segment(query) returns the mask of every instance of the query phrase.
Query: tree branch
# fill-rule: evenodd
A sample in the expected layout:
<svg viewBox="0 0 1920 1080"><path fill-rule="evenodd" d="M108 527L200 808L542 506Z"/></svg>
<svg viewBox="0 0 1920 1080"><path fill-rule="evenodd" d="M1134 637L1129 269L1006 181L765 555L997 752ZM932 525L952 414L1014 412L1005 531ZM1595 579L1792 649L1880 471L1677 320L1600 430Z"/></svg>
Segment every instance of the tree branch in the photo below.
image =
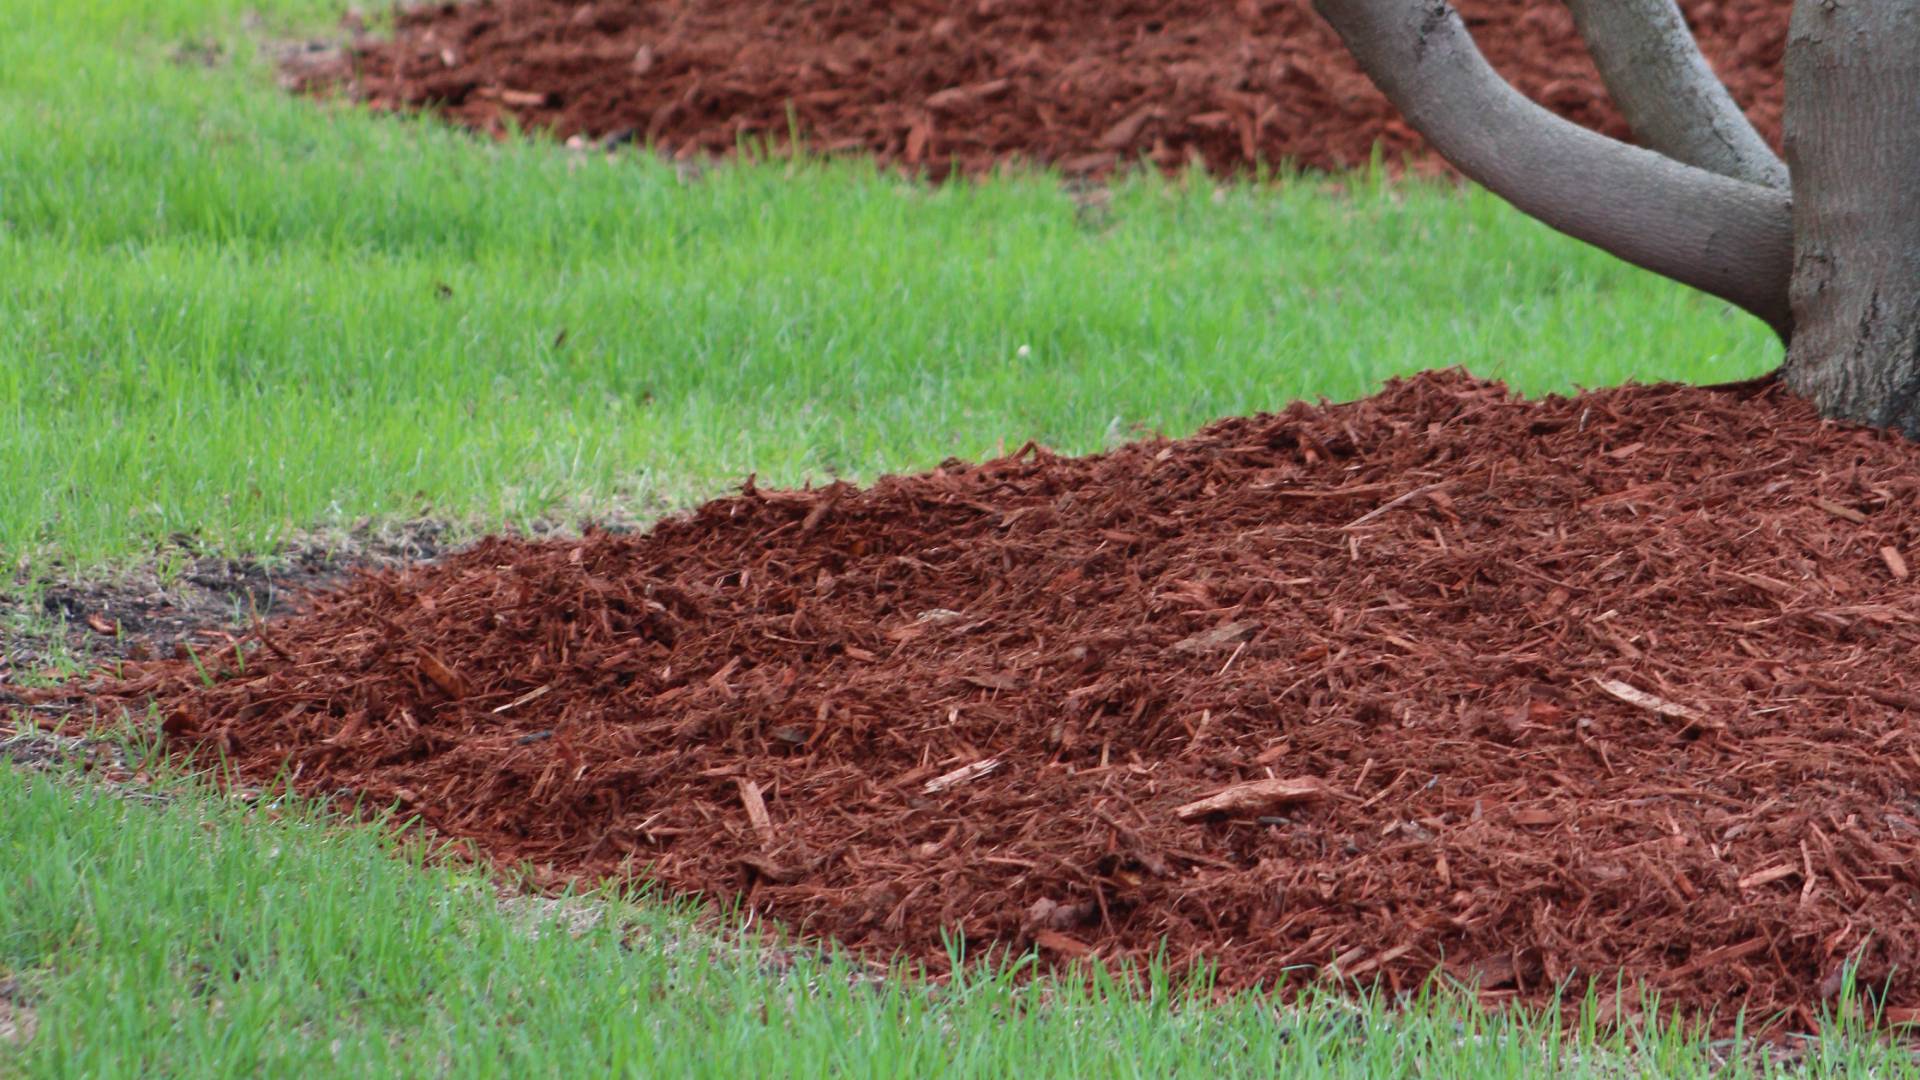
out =
<svg viewBox="0 0 1920 1080"><path fill-rule="evenodd" d="M1578 28L1610 92L1638 139L1646 146L1684 163L1729 177L1784 190L1788 188L1787 167L1759 135L1706 62L1684 21L1676 0L1567 0Z"/></svg>
<svg viewBox="0 0 1920 1080"><path fill-rule="evenodd" d="M1455 10L1444 0L1315 0L1316 8L1336 29L1369 77L1441 154L1459 170L1541 222L1643 268L1715 295L1759 317L1785 336L1791 327L1788 289L1793 250L1790 200L1785 192L1704 171L1647 149L1627 145L1559 118L1515 91L1485 62Z"/></svg>

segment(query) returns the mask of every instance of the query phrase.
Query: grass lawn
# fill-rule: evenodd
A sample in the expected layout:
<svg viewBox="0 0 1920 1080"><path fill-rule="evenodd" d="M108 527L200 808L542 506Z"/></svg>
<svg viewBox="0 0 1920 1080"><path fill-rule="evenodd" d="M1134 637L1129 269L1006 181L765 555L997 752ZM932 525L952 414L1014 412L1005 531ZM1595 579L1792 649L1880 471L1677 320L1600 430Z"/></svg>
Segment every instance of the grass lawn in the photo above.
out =
<svg viewBox="0 0 1920 1080"><path fill-rule="evenodd" d="M1637 1040L1559 1037L1549 1025L1481 1013L1444 994L1407 1014L1329 1001L1294 1008L1247 996L1224 1004L1194 1004L1162 989L1146 995L989 976L932 989L906 976L861 983L843 961L795 956L781 973L693 928L686 916L665 906L609 900L608 915L583 927L559 912L506 909L478 876L425 865L375 829L342 830L297 805L253 807L172 782L173 800L156 806L20 770L0 770L0 988L32 1007L38 1033L21 1047L0 1042L0 1073L54 1076L483 1076L600 1075L1106 1076L1228 1075L1533 1077L1547 1073L1618 1077L1626 1064L1662 1075L1705 1075L1724 1050L1669 1030ZM1855 1036L1824 1041L1812 1063L1821 1073L1889 1075L1902 1059Z"/></svg>
<svg viewBox="0 0 1920 1080"><path fill-rule="evenodd" d="M194 790L159 808L8 769L0 774L8 836L0 845L0 984L33 1004L37 1034L18 1051L0 1045L0 1068L42 1075L721 1075L1153 1075L1282 1069L1372 1077L1413 1067L1517 1076L1576 1051L1544 1034L1439 1007L1412 1020L1386 1020L1378 1008L1279 1010L1251 998L1222 1007L1182 1007L1174 997L1067 991L983 976L976 985L931 991L905 978L864 985L840 962L800 958L784 973L769 973L748 953L716 946L665 906L614 904L613 915L583 929L559 915L505 908L479 879L398 857L374 830L340 830L294 808L276 818ZM1674 1064L1701 1064L1704 1050L1671 1036L1655 1048Z"/></svg>
<svg viewBox="0 0 1920 1080"><path fill-rule="evenodd" d="M1339 196L1317 181L1254 189L1143 182L1122 186L1105 208L1084 213L1047 177L927 190L851 165L712 170L694 182L634 154L612 165L532 141L493 145L426 123L377 118L280 94L255 44L328 26L337 9L323 0L107 0L92 4L18 0L0 51L0 519L0 554L9 564L91 566L138 556L177 532L229 551L267 549L291 530L372 516L435 514L497 523L620 507L641 514L711 496L756 471L763 486L919 468L1037 439L1064 451L1091 451L1147 428L1180 435L1213 418L1280 406L1300 396L1358 397L1390 374L1458 364L1535 391L1659 378L1721 380L1762 371L1779 351L1760 324L1551 233L1486 196L1354 182Z"/></svg>
<svg viewBox="0 0 1920 1080"><path fill-rule="evenodd" d="M484 143L425 124L288 99L275 88L259 43L328 26L337 9L318 0L105 0L95 5L15 0L0 45L0 552L20 588L48 575L97 573L144 558L179 532L221 552L264 552L301 529L428 513L483 527L614 512L642 517L719 492L755 471L764 486L917 468L1035 439L1075 452L1315 395L1355 397L1391 374L1456 363L1536 392L1629 379L1738 379L1775 363L1779 349L1756 322L1557 237L1487 197L1438 187L1296 181L1258 189L1141 180L1084 209L1041 176L927 190L848 164L713 169L694 179L631 155L611 164L534 142ZM837 965L803 960L783 975L691 928L683 912L623 901L584 933L532 933L477 874L418 865L375 831L337 829L294 805L273 816L174 779L163 803L118 798L69 777L0 769L0 1075L1043 1074L1539 1075L1540 1071L1706 1073L1723 1049L1666 1032L1633 1039L1559 1041L1532 1021L1481 1016L1447 996L1400 1016L1330 1004L1284 1010L1254 998L1210 1005L991 979L934 989L905 976L865 989ZM1914 1070L1905 1053L1843 1036L1822 1043L1812 1064L1834 1072Z"/></svg>

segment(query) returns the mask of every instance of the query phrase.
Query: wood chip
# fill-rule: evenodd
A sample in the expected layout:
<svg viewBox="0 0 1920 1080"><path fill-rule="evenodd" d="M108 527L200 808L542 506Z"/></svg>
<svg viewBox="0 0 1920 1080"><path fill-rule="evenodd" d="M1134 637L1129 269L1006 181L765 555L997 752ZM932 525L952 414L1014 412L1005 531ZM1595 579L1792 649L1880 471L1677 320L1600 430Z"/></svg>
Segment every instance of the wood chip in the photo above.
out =
<svg viewBox="0 0 1920 1080"><path fill-rule="evenodd" d="M1888 1007L1884 1010L1883 1017L1889 1026L1909 1026L1920 1025L1920 1007Z"/></svg>
<svg viewBox="0 0 1920 1080"><path fill-rule="evenodd" d="M1253 759L1255 764L1264 766L1279 760L1290 752L1290 744L1283 742L1279 742L1263 750Z"/></svg>
<svg viewBox="0 0 1920 1080"><path fill-rule="evenodd" d="M1607 679L1596 679L1596 683L1604 692L1622 702L1667 718L1686 721L1689 726L1721 727L1720 723L1709 719L1704 713L1692 708L1657 696L1620 681Z"/></svg>
<svg viewBox="0 0 1920 1080"><path fill-rule="evenodd" d="M1884 546L1879 549L1879 554L1893 577L1899 580L1906 580L1910 573L1908 564L1898 549L1893 546Z"/></svg>
<svg viewBox="0 0 1920 1080"><path fill-rule="evenodd" d="M1000 767L1002 761L996 757L981 760L953 770L929 780L922 788L924 794L934 794L987 775Z"/></svg>
<svg viewBox="0 0 1920 1080"><path fill-rule="evenodd" d="M766 806L761 788L754 782L743 777L735 779L742 802L752 826L760 838L763 846L771 847L777 838Z"/></svg>
<svg viewBox="0 0 1920 1080"><path fill-rule="evenodd" d="M1765 950L1769 944L1767 938L1756 938L1743 942L1709 951L1675 970L1674 976L1678 977L1721 965L1733 963Z"/></svg>
<svg viewBox="0 0 1920 1080"><path fill-rule="evenodd" d="M743 853L738 860L740 864L749 868L768 880L777 884L792 884L802 879L805 875L804 868L787 865L765 856L748 853ZM664 834L665 830L657 830L659 834Z"/></svg>
<svg viewBox="0 0 1920 1080"><path fill-rule="evenodd" d="M117 636L118 630L116 625L102 615L96 613L86 616L85 622L94 631L103 635L112 636Z"/></svg>
<svg viewBox="0 0 1920 1080"><path fill-rule="evenodd" d="M1035 943L1040 947L1062 955L1079 958L1093 956L1096 950L1091 946L1067 934L1054 930L1042 930L1034 935Z"/></svg>
<svg viewBox="0 0 1920 1080"><path fill-rule="evenodd" d="M454 669L430 651L422 650L419 655L418 666L423 674L451 698L457 700L465 697L468 692L468 686L464 678Z"/></svg>
<svg viewBox="0 0 1920 1080"><path fill-rule="evenodd" d="M1814 498L1810 500L1814 506L1837 518L1864 525L1868 520L1867 516L1859 511L1824 499Z"/></svg>
<svg viewBox="0 0 1920 1080"><path fill-rule="evenodd" d="M1165 107L1149 105L1138 109L1107 128L1098 139L1100 145L1111 150L1123 150L1136 139L1149 121L1166 115Z"/></svg>
<svg viewBox="0 0 1920 1080"><path fill-rule="evenodd" d="M1357 979L1412 952L1415 946L1409 942L1393 947L1360 962L1344 972L1346 978Z"/></svg>
<svg viewBox="0 0 1920 1080"><path fill-rule="evenodd" d="M1177 642L1171 647L1173 652L1186 653L1199 653L1216 650L1252 637L1259 627L1258 623L1251 621L1233 621L1204 632L1192 635Z"/></svg>
<svg viewBox="0 0 1920 1080"><path fill-rule="evenodd" d="M1790 597L1799 595L1800 590L1790 584L1763 575L1723 571L1720 576L1779 596Z"/></svg>
<svg viewBox="0 0 1920 1080"><path fill-rule="evenodd" d="M1001 78L974 84L952 87L930 94L925 101L926 107L933 110L942 110L958 108L989 98L1004 92L1012 85L1009 79Z"/></svg>
<svg viewBox="0 0 1920 1080"><path fill-rule="evenodd" d="M1800 868L1791 864L1783 864L1755 872L1739 879L1737 883L1740 888L1745 889L1753 888L1800 873Z"/></svg>
<svg viewBox="0 0 1920 1080"><path fill-rule="evenodd" d="M803 518L799 532L800 537L808 537L818 529L838 503L844 491L843 487L835 486L828 489L825 495L818 499Z"/></svg>
<svg viewBox="0 0 1920 1080"><path fill-rule="evenodd" d="M1315 800L1327 796L1327 788L1322 780L1311 777L1263 779L1235 784L1205 797L1177 807L1174 811L1176 817L1183 821L1191 821L1216 813L1256 813L1294 803Z"/></svg>

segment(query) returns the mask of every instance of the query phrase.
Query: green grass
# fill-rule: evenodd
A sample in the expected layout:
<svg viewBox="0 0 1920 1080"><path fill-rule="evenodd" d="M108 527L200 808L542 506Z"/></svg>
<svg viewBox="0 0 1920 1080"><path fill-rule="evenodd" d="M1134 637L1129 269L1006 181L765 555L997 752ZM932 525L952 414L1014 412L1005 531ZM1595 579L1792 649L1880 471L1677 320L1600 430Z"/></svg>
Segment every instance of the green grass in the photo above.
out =
<svg viewBox="0 0 1920 1080"><path fill-rule="evenodd" d="M1403 1015L1374 1002L1286 1007L1256 995L1202 1005L1158 979L1146 994L982 973L935 990L901 973L877 986L856 981L843 959L800 956L780 975L692 924L685 912L601 895L610 915L575 936L557 915L535 920L500 910L492 887L476 874L431 865L375 829L343 830L299 803L245 805L195 786L167 785L177 798L158 807L0 765L0 978L36 1012L38 1035L21 1047L0 1043L0 1075L47 1076L1014 1076L1536 1076L1709 1075L1717 1048L1668 1027L1642 1037L1562 1036L1536 1019L1491 1016L1446 993ZM1910 1059L1860 1036L1857 1026L1820 1044L1811 1064L1818 1075L1916 1075ZM1729 1076L1751 1075L1752 1059L1737 1057Z"/></svg>
<svg viewBox="0 0 1920 1080"><path fill-rule="evenodd" d="M1280 406L1299 396L1357 397L1391 374L1458 364L1536 392L1639 378L1740 378L1773 363L1779 351L1757 322L1555 235L1484 195L1355 181L1336 197L1318 180L1255 188L1145 180L1121 186L1107 211L1084 215L1048 176L927 190L852 164L719 169L690 184L636 154L611 165L532 140L490 145L438 126L291 99L277 91L253 42L328 22L334 9L319 0L177 0L164 4L15 0L0 55L0 554L9 564L94 566L135 556L176 532L225 550L266 550L292 530L374 516L437 514L491 525L621 506L643 514L716 494L755 471L764 485L915 469L1037 439L1064 451L1092 451L1147 428L1180 435L1213 418ZM169 60L179 46L211 36L227 46L218 68ZM241 10L265 8L264 26L244 29Z"/></svg>
<svg viewBox="0 0 1920 1080"><path fill-rule="evenodd" d="M1730 379L1770 366L1779 351L1759 324L1551 234L1485 196L1440 187L1304 180L1255 189L1141 179L1085 214L1046 176L927 190L848 164L717 169L693 183L640 158L578 160L542 142L483 143L432 125L286 99L273 87L257 43L326 25L338 10L325 0L13 1L0 47L0 555L20 578L89 572L137 557L176 532L233 553L269 550L295 530L431 512L486 527L619 509L641 514L711 495L755 471L765 485L911 469L1037 439L1074 452L1314 395L1355 397L1391 374L1456 363L1536 392L1640 378ZM272 816L175 777L164 806L115 798L79 778L0 769L0 989L32 1010L39 1033L23 1044L0 1043L0 1075L1222 1075L1707 1075L1719 1049L1667 1027L1643 1037L1559 1037L1537 1019L1486 1016L1444 993L1404 1013L1325 1002L1287 1009L1255 996L1202 1006L1163 989L1142 996L980 975L937 989L909 977L855 990L839 961L805 961L778 977L666 906L604 897L617 915L580 935L526 933L480 874L427 865L378 830L345 829L294 803ZM1851 1032L1819 1044L1814 1072L1913 1076L1912 1059ZM178 46L212 37L226 48L213 70L169 60Z"/></svg>

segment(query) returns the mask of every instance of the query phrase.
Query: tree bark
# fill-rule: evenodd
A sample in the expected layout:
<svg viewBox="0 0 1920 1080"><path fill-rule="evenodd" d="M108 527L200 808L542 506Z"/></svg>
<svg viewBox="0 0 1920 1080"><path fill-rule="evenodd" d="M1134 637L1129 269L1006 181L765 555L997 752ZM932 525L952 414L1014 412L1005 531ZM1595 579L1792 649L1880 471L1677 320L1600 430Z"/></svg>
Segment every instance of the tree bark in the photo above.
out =
<svg viewBox="0 0 1920 1080"><path fill-rule="evenodd" d="M1715 295L1763 319L1785 337L1791 328L1788 283L1792 268L1793 216L1786 192L1696 168L1650 150L1624 144L1561 119L1516 92L1486 63L1459 17L1445 0L1314 0L1317 9L1335 28L1370 78L1442 155L1463 173L1542 222L1637 265Z"/></svg>
<svg viewBox="0 0 1920 1080"><path fill-rule="evenodd" d="M1704 59L1675 0L1567 0L1578 28L1613 99L1642 145L1680 161L1725 176L1784 190L1789 180L1787 167L1760 136Z"/></svg>
<svg viewBox="0 0 1920 1080"><path fill-rule="evenodd" d="M1794 6L1786 54L1785 142L1794 195L1793 217L1796 242L1791 289L1794 331L1783 374L1790 388L1814 401L1824 414L1894 429L1920 439L1920 0L1801 0Z"/></svg>

